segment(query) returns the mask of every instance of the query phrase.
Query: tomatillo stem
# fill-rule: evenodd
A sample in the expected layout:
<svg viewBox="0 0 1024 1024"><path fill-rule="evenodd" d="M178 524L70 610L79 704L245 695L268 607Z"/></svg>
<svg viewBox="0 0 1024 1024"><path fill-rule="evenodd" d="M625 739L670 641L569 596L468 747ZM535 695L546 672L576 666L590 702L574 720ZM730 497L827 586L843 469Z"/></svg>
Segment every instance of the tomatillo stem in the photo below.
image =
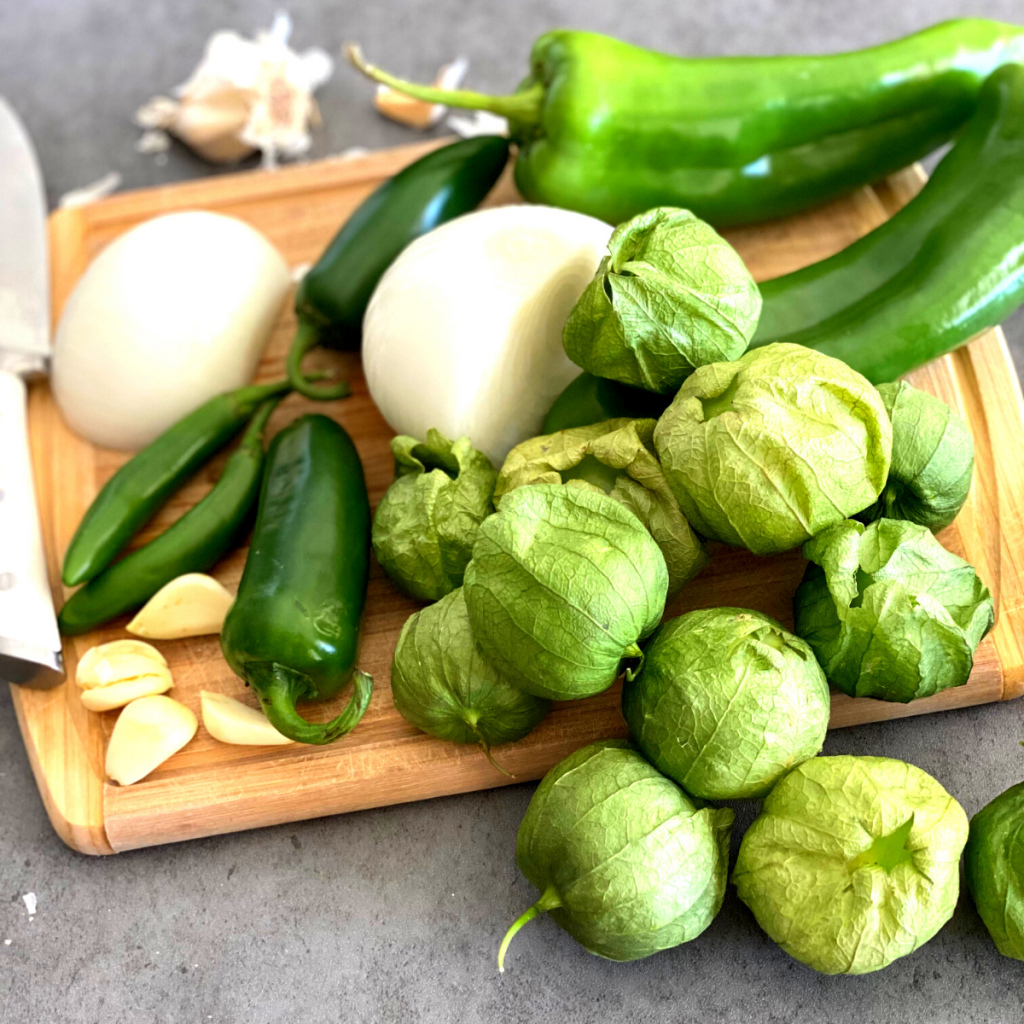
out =
<svg viewBox="0 0 1024 1024"><path fill-rule="evenodd" d="M509 928L501 944L498 954L498 971L504 973L504 958L507 950L512 940L521 928L540 914L562 906L561 900L554 886L550 884L537 902L520 916Z"/></svg>
<svg viewBox="0 0 1024 1024"><path fill-rule="evenodd" d="M466 721L472 731L478 738L479 744L491 766L499 772L509 778L517 777L496 762L491 753L489 743L480 731L475 723L466 718Z"/></svg>

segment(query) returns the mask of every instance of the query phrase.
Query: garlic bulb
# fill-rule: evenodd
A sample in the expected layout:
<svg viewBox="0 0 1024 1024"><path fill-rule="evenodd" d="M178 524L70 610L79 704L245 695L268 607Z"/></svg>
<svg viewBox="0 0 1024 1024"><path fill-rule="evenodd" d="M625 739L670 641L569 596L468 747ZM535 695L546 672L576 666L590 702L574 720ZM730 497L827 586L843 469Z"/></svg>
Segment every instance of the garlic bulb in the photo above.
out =
<svg viewBox="0 0 1024 1024"><path fill-rule="evenodd" d="M310 149L310 126L320 122L313 94L333 75L333 61L325 51L315 48L298 54L287 46L292 24L287 15L278 14L269 32L259 32L253 41L230 31L216 32L209 40L202 60L189 79L175 90L175 99L157 95L136 112L136 123L149 132L168 131L212 163L235 163L259 149L266 165L273 166L279 158L295 158Z"/></svg>

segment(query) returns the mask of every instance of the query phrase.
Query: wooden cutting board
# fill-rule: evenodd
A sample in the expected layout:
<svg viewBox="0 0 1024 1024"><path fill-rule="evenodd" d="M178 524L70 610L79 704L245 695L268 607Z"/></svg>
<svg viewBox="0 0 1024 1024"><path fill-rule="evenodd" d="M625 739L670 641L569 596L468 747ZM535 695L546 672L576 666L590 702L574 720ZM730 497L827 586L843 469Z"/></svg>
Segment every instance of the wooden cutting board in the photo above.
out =
<svg viewBox="0 0 1024 1024"><path fill-rule="evenodd" d="M222 745L201 729L193 741L148 778L130 788L107 784L103 777L104 748L117 712L97 715L83 709L73 682L47 692L12 687L16 712L42 798L58 835L77 851L98 854L508 784L475 747L436 741L405 723L392 706L388 671L398 631L416 605L400 596L374 564L359 663L376 677L376 693L364 720L349 736L328 747L253 748ZM950 402L969 423L978 451L972 499L941 541L971 561L997 597L998 625L981 646L968 685L906 706L834 695L831 726L838 727L1005 699L1024 693L1024 502L1022 398L1001 332L993 330L963 349L913 374L913 382ZM154 214L203 207L240 217L267 235L293 266L312 261L348 215L372 189L436 142L351 159L320 162L273 172L252 172L125 194L84 207L57 211L50 221L54 318L90 260L112 239ZM45 383L32 389L29 414L37 483L54 592L62 600L58 568L65 548L91 499L126 457L82 442L65 427ZM798 218L733 232L729 236L759 278L771 277L823 258L875 227L919 190L924 176L913 168L883 184ZM670 612L724 605L753 607L790 624L791 599L804 567L799 552L768 559L719 547L709 568L683 592ZM522 781L538 778L566 754L598 738L624 734L617 686L598 697L560 705L525 741L494 750L496 758ZM372 501L376 504L391 481L390 431L368 397L357 356L320 353L320 364L339 367L353 383L353 398L316 409L336 417L351 433L363 459ZM216 636L159 643L174 673L175 697L199 713L199 690L213 689L256 703L222 660ZM221 471L222 456L183 489L138 540L149 540L205 494ZM259 379L279 378L295 322L288 304L259 367ZM69 678L83 652L96 643L125 636L124 621L64 644ZM231 590L237 587L246 554L239 549L213 571ZM292 395L273 416L272 431L310 409L312 404ZM519 201L507 176L487 202L491 205ZM338 713L341 701L308 712L321 720Z"/></svg>

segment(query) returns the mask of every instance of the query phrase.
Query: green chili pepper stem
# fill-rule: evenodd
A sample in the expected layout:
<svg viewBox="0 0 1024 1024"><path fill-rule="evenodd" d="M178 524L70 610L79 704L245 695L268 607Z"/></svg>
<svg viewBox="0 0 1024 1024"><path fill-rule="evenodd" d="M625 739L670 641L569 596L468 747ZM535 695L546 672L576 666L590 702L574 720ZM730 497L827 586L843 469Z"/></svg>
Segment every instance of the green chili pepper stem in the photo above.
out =
<svg viewBox="0 0 1024 1024"><path fill-rule="evenodd" d="M357 669L353 675L353 695L342 713L327 723L310 723L296 711L296 702L311 690L310 681L302 674L273 662L247 665L249 680L253 685L267 718L278 731L296 742L319 745L331 743L348 733L360 722L371 700L373 689L373 677Z"/></svg>
<svg viewBox="0 0 1024 1024"><path fill-rule="evenodd" d="M300 365L306 353L319 344L321 336L321 327L308 318L300 317L296 333L287 357L286 368L289 386L299 393L313 400L322 401L330 401L347 397L352 393L348 381L341 381L330 387L313 387L311 381L317 379L317 375L304 376Z"/></svg>
<svg viewBox="0 0 1024 1024"><path fill-rule="evenodd" d="M351 43L345 49L345 55L356 68L367 77L416 99L468 109L486 110L505 117L521 126L532 126L538 124L545 92L544 84L538 82L512 95L497 96L464 90L451 90L422 85L406 81L388 73L366 61L359 46Z"/></svg>
<svg viewBox="0 0 1024 1024"><path fill-rule="evenodd" d="M511 925L503 939L498 952L498 971L504 973L504 958L511 941L522 927L540 914L562 906L561 900L553 884L547 887L538 901L526 911Z"/></svg>

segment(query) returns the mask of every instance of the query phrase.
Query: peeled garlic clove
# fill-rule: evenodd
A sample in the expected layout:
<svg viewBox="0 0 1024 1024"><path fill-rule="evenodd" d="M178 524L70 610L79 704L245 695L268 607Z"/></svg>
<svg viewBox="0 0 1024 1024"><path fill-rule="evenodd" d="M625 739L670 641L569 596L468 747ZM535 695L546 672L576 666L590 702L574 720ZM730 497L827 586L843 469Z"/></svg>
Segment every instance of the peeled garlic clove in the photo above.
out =
<svg viewBox="0 0 1024 1024"><path fill-rule="evenodd" d="M89 711L100 712L116 709L142 697L163 693L172 688L172 680L169 671L165 676L153 675L145 675L122 682L118 682L103 686L84 690L81 696L83 706Z"/></svg>
<svg viewBox="0 0 1024 1024"><path fill-rule="evenodd" d="M76 683L83 690L82 701L87 710L102 711L114 709L140 697L165 692L173 687L172 675L162 654L148 643L132 640L120 640L90 648L79 661L76 673Z"/></svg>
<svg viewBox="0 0 1024 1024"><path fill-rule="evenodd" d="M216 739L222 742L237 745L284 745L293 742L275 729L262 712L223 694L202 690L201 695L201 707L203 723L208 732Z"/></svg>
<svg viewBox="0 0 1024 1024"><path fill-rule="evenodd" d="M173 639L220 633L225 617L233 602L233 596L218 581L207 575L199 573L190 573L176 578L159 590L136 615L126 628L129 633L152 639Z"/></svg>
<svg viewBox="0 0 1024 1024"><path fill-rule="evenodd" d="M122 785L130 785L145 777L189 742L198 730L198 720L191 710L169 697L156 695L143 697L128 704L120 714L111 735L106 756L106 774L114 781Z"/></svg>

